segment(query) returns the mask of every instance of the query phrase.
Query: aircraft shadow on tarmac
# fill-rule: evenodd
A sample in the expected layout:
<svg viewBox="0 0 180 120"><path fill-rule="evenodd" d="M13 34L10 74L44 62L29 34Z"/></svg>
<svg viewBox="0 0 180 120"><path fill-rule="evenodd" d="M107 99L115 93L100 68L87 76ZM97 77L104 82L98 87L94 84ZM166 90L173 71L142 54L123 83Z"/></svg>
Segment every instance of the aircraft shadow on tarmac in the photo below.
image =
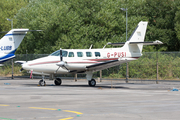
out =
<svg viewBox="0 0 180 120"><path fill-rule="evenodd" d="M63 85L63 84L59 86L57 86L53 84L46 84L46 86L38 86L41 87L49 87L50 86L62 88L60 87L82 87L87 88L85 87L90 88L103 89L107 88L105 89L109 88L110 90L110 88L119 89L130 89L128 87L118 86L114 86L110 87L112 86L108 84L106 85L98 85L94 87L90 87L89 85L74 85L70 84L72 85L66 85L68 84ZM35 87L39 85L37 84L23 84L22 85L26 86Z"/></svg>

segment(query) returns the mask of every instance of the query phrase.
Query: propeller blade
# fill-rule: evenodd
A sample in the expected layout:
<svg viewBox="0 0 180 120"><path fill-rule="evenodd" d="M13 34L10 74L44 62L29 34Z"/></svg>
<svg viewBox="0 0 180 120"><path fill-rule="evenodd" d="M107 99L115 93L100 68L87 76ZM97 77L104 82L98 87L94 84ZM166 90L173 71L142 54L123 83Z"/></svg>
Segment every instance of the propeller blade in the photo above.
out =
<svg viewBox="0 0 180 120"><path fill-rule="evenodd" d="M21 72L25 69L21 68L20 71Z"/></svg>
<svg viewBox="0 0 180 120"><path fill-rule="evenodd" d="M56 74L57 72L58 71L60 67L64 68L69 72L71 70L67 70L69 69L65 66L66 62L63 61L63 57L62 52L63 52L61 48L60 49L60 62L59 62L55 65L59 66L57 70L56 69Z"/></svg>
<svg viewBox="0 0 180 120"><path fill-rule="evenodd" d="M57 74L58 69L59 71L60 65L56 71Z"/></svg>
<svg viewBox="0 0 180 120"><path fill-rule="evenodd" d="M66 66L63 66L69 73L70 71Z"/></svg>
<svg viewBox="0 0 180 120"><path fill-rule="evenodd" d="M63 61L62 50L60 47L60 61Z"/></svg>

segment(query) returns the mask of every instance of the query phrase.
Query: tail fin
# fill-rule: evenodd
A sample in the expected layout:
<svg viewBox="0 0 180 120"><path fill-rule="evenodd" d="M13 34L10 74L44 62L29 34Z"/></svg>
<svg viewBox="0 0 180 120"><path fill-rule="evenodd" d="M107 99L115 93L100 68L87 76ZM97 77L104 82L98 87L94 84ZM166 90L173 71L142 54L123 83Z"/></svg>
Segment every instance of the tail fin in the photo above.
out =
<svg viewBox="0 0 180 120"><path fill-rule="evenodd" d="M15 53L16 50L20 44L27 33L27 31L30 29L13 29L9 31L0 41L0 53Z"/></svg>
<svg viewBox="0 0 180 120"><path fill-rule="evenodd" d="M123 47L126 49L127 49L132 53L140 53L142 52L143 44L131 44L129 43L136 42L144 42L146 31L148 22L141 21L136 28L128 40Z"/></svg>
<svg viewBox="0 0 180 120"><path fill-rule="evenodd" d="M1 40L0 38L0 62L3 62L4 61L12 58L16 56L14 54L17 49L25 36L28 33L26 32L30 29L14 29L10 30Z"/></svg>
<svg viewBox="0 0 180 120"><path fill-rule="evenodd" d="M136 28L128 40L128 41L133 42L143 42L145 37L147 26L148 22L144 22L143 21L139 22L138 26Z"/></svg>

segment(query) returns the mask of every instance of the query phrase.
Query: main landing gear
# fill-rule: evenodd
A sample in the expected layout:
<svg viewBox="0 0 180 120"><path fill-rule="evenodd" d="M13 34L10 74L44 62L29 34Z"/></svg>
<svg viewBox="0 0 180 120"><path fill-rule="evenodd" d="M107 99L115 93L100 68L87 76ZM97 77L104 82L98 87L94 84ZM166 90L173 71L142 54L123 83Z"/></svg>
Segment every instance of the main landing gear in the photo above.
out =
<svg viewBox="0 0 180 120"><path fill-rule="evenodd" d="M96 81L93 79L92 79L88 81L89 86L95 87L94 86L96 85Z"/></svg>
<svg viewBox="0 0 180 120"><path fill-rule="evenodd" d="M61 85L62 81L60 78L56 78L54 81L54 84L58 86Z"/></svg>
<svg viewBox="0 0 180 120"><path fill-rule="evenodd" d="M95 79L92 78L93 74L93 72L91 71L87 71L86 73L86 77L88 81L89 86L93 87L97 84L96 83Z"/></svg>

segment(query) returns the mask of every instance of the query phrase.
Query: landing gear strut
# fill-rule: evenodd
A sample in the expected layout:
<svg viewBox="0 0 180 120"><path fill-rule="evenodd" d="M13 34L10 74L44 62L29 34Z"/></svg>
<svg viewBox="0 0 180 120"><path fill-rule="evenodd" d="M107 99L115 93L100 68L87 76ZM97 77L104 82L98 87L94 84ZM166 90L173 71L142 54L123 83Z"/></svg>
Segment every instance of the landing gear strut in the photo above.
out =
<svg viewBox="0 0 180 120"><path fill-rule="evenodd" d="M94 86L96 85L96 81L93 79L92 79L88 81L89 86L95 87Z"/></svg>
<svg viewBox="0 0 180 120"><path fill-rule="evenodd" d="M44 76L42 76L42 80L39 81L39 85L42 86L46 86L46 82L44 80Z"/></svg>
<svg viewBox="0 0 180 120"><path fill-rule="evenodd" d="M62 81L60 78L56 78L54 81L54 84L58 86L61 85Z"/></svg>

